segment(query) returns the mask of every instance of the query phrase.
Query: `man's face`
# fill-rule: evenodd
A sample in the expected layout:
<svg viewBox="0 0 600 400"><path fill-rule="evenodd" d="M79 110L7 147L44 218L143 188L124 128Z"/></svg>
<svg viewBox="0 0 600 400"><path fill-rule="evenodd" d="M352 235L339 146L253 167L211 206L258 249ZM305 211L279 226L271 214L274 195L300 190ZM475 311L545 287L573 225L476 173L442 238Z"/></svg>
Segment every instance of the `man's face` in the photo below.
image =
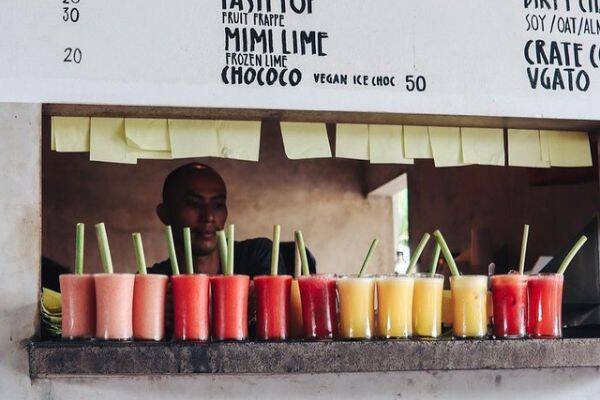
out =
<svg viewBox="0 0 600 400"><path fill-rule="evenodd" d="M223 229L227 218L226 193L226 188L221 178L215 173L209 170L195 170L178 179L169 192L166 201L159 208L159 215L163 222L172 226L175 241L180 244L184 241L182 231L184 227L191 227L192 251L194 255L203 256L210 254L217 248L217 241L216 232Z"/></svg>

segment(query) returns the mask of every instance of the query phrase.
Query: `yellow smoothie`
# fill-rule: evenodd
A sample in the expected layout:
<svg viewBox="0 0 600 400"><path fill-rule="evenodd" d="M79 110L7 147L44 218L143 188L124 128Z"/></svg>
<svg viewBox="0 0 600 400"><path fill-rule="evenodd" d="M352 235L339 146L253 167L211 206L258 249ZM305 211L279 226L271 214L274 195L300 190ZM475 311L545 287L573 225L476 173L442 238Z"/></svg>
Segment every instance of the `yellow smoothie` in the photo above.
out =
<svg viewBox="0 0 600 400"><path fill-rule="evenodd" d="M454 276L450 277L452 295L453 317L453 333L455 337L464 338L477 338L486 336L487 332L488 314L487 303L488 293L487 289L488 281L488 277L481 275L473 275L469 276Z"/></svg>
<svg viewBox="0 0 600 400"><path fill-rule="evenodd" d="M339 321L340 325L339 334L340 338L353 339L370 339L374 334L374 299L375 283L373 277L342 277L337 280L337 285L339 304Z"/></svg>
<svg viewBox="0 0 600 400"><path fill-rule="evenodd" d="M442 299L444 275L417 274L415 276L413 306L413 331L416 336L425 337L436 338L440 336L442 332Z"/></svg>
<svg viewBox="0 0 600 400"><path fill-rule="evenodd" d="M412 336L413 330L413 300L414 280L413 276L391 275L377 278L378 318L378 327L377 336L383 338L408 338Z"/></svg>

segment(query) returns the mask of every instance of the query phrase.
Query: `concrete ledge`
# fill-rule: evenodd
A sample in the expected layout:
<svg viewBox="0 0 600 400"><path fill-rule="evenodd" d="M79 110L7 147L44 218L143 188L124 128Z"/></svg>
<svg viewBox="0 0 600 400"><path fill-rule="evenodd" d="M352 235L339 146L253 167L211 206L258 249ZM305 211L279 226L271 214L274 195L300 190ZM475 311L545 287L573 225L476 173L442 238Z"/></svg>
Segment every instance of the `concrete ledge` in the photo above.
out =
<svg viewBox="0 0 600 400"><path fill-rule="evenodd" d="M98 341L76 342L31 341L28 346L29 354L30 374L32 378L69 375L136 375L213 373L218 374L244 374L327 373L438 370L502 369L531 368L594 367L600 367L600 339L562 339L558 340L517 340L511 341L487 340L393 341L352 342L348 341L265 343L255 342L233 343L198 343L102 342Z"/></svg>

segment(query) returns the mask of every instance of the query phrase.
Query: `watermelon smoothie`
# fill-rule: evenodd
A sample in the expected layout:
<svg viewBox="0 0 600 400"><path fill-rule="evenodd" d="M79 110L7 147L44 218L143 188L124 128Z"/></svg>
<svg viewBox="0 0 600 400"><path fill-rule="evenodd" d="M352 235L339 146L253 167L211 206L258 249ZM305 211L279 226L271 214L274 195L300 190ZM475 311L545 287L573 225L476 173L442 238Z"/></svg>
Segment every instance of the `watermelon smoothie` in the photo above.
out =
<svg viewBox="0 0 600 400"><path fill-rule="evenodd" d="M85 339L94 338L96 331L96 305L94 279L93 275L62 274L59 277L62 305L62 337L69 339Z"/></svg>
<svg viewBox="0 0 600 400"><path fill-rule="evenodd" d="M208 341L210 337L209 308L209 276L204 274L189 274L187 275L177 275L171 276L173 294L174 316L174 339L179 340L202 341Z"/></svg>

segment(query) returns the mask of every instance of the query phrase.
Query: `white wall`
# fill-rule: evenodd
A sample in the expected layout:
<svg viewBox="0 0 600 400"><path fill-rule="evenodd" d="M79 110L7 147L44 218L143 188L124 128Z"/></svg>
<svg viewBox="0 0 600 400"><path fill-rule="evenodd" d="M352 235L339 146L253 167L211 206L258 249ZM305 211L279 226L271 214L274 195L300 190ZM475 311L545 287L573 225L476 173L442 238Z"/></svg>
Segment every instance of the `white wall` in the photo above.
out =
<svg viewBox="0 0 600 400"><path fill-rule="evenodd" d="M554 370L441 372L422 372L374 374L255 376L212 376L109 378L67 378L30 381L28 375L27 354L21 343L34 333L39 272L38 268L40 253L40 107L35 105L0 104L0 253L2 257L0 268L0 395L4 399L103 399L184 399L201 398L206 399L283 398L346 398L419 399L452 398L471 399L542 398L549 400L562 398L577 399L595 399L600 391L600 371L594 368Z"/></svg>

